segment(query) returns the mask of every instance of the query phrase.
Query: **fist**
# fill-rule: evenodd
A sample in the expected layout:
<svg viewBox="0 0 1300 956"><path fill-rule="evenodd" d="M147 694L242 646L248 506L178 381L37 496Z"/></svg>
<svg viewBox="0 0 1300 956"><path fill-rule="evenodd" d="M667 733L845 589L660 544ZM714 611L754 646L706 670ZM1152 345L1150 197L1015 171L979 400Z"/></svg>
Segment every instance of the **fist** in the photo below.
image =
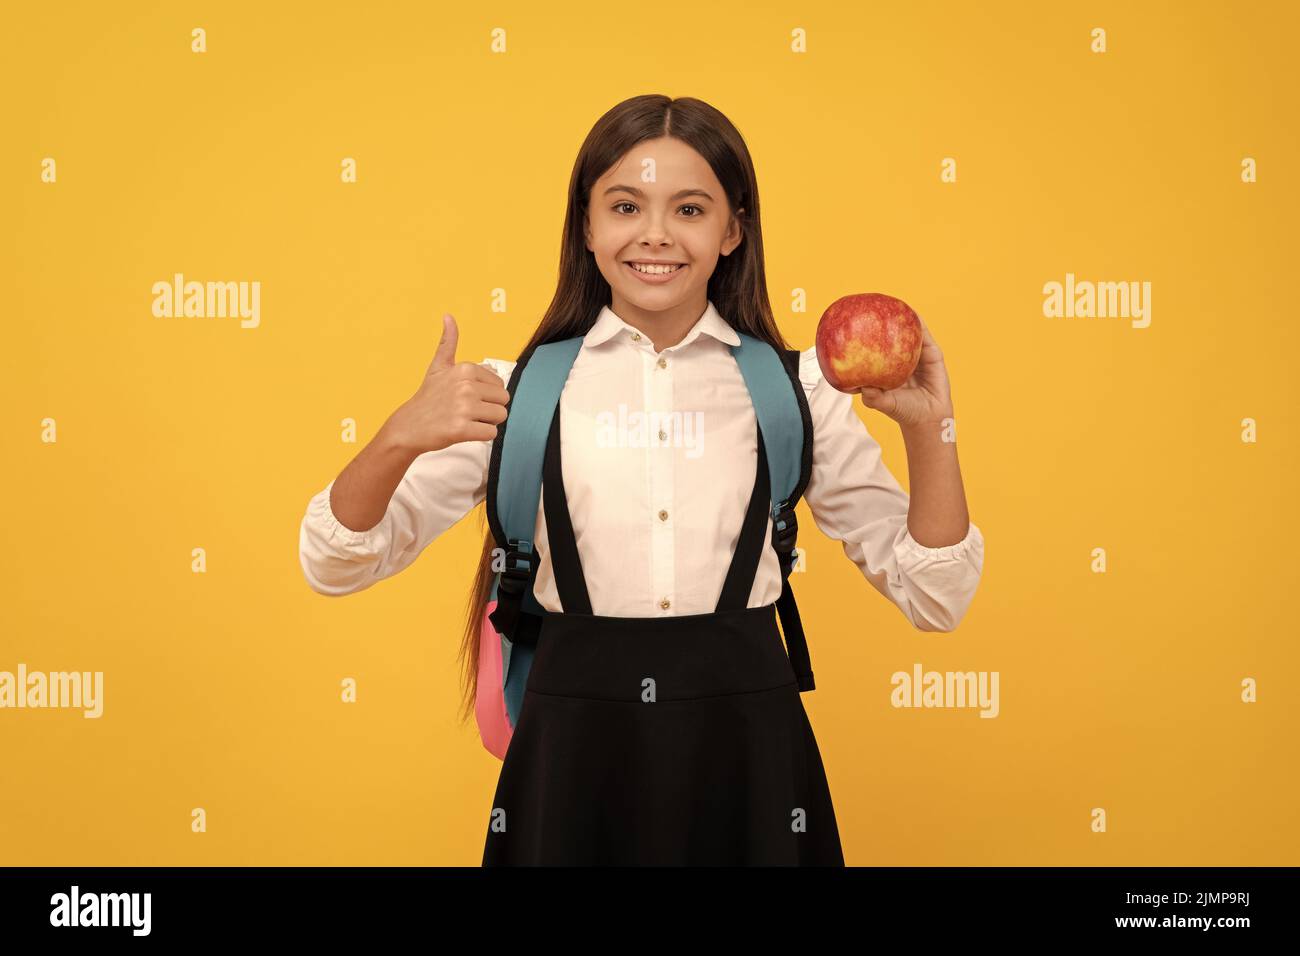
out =
<svg viewBox="0 0 1300 956"><path fill-rule="evenodd" d="M388 424L397 443L415 454L442 449L459 442L495 440L497 426L506 420L510 394L496 373L485 365L455 360L458 332L454 317L448 314L443 316L443 332L434 356L417 391L393 415Z"/></svg>

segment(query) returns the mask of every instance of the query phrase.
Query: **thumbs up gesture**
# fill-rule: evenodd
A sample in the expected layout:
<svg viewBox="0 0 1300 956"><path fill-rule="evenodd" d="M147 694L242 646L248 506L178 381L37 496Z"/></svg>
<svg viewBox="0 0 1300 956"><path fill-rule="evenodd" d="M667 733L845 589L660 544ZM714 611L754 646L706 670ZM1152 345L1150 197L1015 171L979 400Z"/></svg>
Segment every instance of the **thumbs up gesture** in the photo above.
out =
<svg viewBox="0 0 1300 956"><path fill-rule="evenodd" d="M485 365L455 360L458 332L454 317L448 314L443 316L443 333L434 356L416 393L394 412L387 425L398 444L413 454L439 450L459 442L495 440L498 425L507 419L507 406L511 397L498 375Z"/></svg>

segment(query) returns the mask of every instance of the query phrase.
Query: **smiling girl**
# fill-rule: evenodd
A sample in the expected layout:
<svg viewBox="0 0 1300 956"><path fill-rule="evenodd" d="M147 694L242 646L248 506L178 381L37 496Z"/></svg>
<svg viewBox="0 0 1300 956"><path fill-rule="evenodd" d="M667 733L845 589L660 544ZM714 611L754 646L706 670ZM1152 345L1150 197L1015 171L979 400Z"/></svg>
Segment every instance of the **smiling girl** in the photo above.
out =
<svg viewBox="0 0 1300 956"><path fill-rule="evenodd" d="M780 554L770 503L766 442L737 356L746 348L775 350L812 441L804 498L820 530L838 541L869 583L922 631L952 631L967 611L983 571L983 537L968 516L954 443L942 439L953 410L942 353L926 328L921 362L909 382L892 391L860 390L858 399L902 427L913 493L903 492L853 408L855 399L824 381L814 348L791 350L775 324L767 294L757 184L747 146L727 117L698 99L647 95L620 102L597 122L581 147L569 185L557 293L517 360L456 361L457 328L451 315L420 388L388 418L369 445L309 503L300 534L301 565L312 588L326 595L350 594L397 573L488 495L520 372L541 345L570 341L576 349L547 438L530 592L544 612L518 719L501 767L483 854L484 864L844 864L825 768L799 693L813 686L802 641L787 619L789 553ZM484 540L463 641L467 716L478 691L481 638L492 601L494 550L507 547L489 532ZM665 429L651 443L602 440L602 427L621 412L695 416L708 436L700 451L669 441ZM842 637L854 638L855 598L835 609Z"/></svg>

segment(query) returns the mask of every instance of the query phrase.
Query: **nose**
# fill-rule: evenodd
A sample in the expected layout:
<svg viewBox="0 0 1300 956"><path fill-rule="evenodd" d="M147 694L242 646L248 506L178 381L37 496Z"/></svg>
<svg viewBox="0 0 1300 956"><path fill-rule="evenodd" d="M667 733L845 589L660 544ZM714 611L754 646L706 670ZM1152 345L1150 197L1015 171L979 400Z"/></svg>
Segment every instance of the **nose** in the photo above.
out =
<svg viewBox="0 0 1300 956"><path fill-rule="evenodd" d="M663 244L671 241L666 228L664 219L658 214L652 213L645 218L646 224L642 239L642 243L654 243Z"/></svg>

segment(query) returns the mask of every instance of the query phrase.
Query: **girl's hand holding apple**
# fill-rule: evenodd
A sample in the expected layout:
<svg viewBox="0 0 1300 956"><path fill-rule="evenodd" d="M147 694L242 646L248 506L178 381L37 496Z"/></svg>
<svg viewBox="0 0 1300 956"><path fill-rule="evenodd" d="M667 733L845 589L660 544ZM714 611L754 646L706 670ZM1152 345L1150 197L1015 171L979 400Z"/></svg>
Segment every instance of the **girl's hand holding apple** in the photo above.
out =
<svg viewBox="0 0 1300 956"><path fill-rule="evenodd" d="M905 427L940 423L953 416L948 377L941 350L918 315L904 301L882 294L870 293L841 297L826 310L818 324L815 349L824 377L839 391L860 394L863 404L880 412Z"/></svg>

